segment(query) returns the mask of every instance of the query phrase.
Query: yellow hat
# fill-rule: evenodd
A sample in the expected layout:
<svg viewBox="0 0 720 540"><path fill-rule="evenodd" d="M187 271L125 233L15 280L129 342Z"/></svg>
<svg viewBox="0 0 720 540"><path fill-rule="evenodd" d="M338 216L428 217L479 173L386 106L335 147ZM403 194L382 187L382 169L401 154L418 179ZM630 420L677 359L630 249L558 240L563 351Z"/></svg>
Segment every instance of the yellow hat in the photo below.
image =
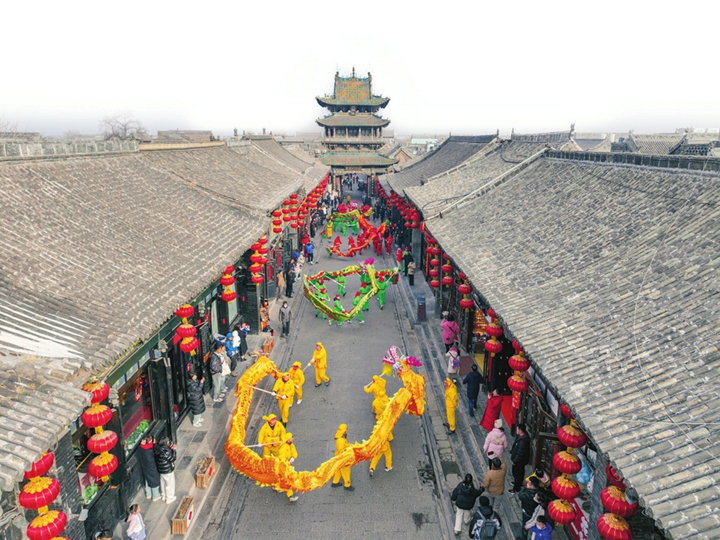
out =
<svg viewBox="0 0 720 540"><path fill-rule="evenodd" d="M293 367L302 367L302 363L298 361L297 361L292 364Z"/></svg>
<svg viewBox="0 0 720 540"><path fill-rule="evenodd" d="M277 419L277 416L274 414L270 414L270 415L261 417L265 420L268 421L268 422L273 419Z"/></svg>
<svg viewBox="0 0 720 540"><path fill-rule="evenodd" d="M283 442L285 442L292 438L293 437L292 433L286 432L282 437Z"/></svg>
<svg viewBox="0 0 720 540"><path fill-rule="evenodd" d="M336 439L343 436L347 431L347 425L345 424L340 424L335 434L334 438Z"/></svg>

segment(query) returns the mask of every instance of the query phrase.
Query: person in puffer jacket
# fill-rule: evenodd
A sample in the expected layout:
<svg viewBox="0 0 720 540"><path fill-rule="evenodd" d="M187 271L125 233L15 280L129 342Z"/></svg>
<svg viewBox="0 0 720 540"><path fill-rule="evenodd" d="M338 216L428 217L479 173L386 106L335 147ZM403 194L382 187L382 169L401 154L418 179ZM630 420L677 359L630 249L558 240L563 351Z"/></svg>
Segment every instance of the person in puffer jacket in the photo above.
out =
<svg viewBox="0 0 720 540"><path fill-rule="evenodd" d="M475 488L473 482L473 478L471 474L466 474L464 480L458 484L451 494L451 500L456 504L456 516L454 528L455 535L460 535L463 524L469 524L473 515L473 511L476 499L484 492L484 488Z"/></svg>
<svg viewBox="0 0 720 540"><path fill-rule="evenodd" d="M205 380L204 377L198 381L197 374L193 372L190 376L187 386L187 393L189 406L190 408L192 425L196 427L200 427L203 421L202 414L205 410L205 404L202 387Z"/></svg>
<svg viewBox="0 0 720 540"><path fill-rule="evenodd" d="M175 482L174 469L176 458L176 445L172 444L168 438L163 438L154 448L154 455L156 467L160 476L162 496L168 505L172 503L176 500L175 491Z"/></svg>

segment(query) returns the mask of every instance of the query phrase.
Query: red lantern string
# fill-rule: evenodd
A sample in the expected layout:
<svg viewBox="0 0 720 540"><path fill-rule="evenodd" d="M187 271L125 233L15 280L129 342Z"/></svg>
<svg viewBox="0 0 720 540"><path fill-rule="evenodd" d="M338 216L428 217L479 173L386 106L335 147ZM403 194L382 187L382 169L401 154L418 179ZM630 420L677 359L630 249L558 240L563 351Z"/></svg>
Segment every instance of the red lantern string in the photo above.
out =
<svg viewBox="0 0 720 540"><path fill-rule="evenodd" d="M231 288L235 281L234 277L232 275L234 272L234 266L229 266L225 268L224 273L220 279L220 283L225 287L221 295L222 300L229 303L237 298L237 295ZM254 255L250 257L252 261L252 259Z"/></svg>
<svg viewBox="0 0 720 540"><path fill-rule="evenodd" d="M199 345L199 341L195 336L197 329L187 321L192 317L195 311L194 307L189 304L185 304L175 311L176 316L181 317L181 324L176 330L176 335L180 340L180 344L179 346L182 352L188 353L192 356L196 355L196 350ZM224 270L226 270L233 267L229 267Z"/></svg>
<svg viewBox="0 0 720 540"><path fill-rule="evenodd" d="M576 480L572 479L569 475L578 473L583 468L580 460L574 453L574 449L584 446L587 440L584 434L579 428L575 420L571 420L570 426L558 427L557 434L560 442L568 448L558 453L553 456L553 467L561 474L552 480L551 489L558 499L549 505L548 510L549 515L559 524L563 525L574 521L576 512L569 501L576 498L580 492L580 487ZM522 359L517 359L515 365L522 365ZM518 352L518 356L522 353Z"/></svg>

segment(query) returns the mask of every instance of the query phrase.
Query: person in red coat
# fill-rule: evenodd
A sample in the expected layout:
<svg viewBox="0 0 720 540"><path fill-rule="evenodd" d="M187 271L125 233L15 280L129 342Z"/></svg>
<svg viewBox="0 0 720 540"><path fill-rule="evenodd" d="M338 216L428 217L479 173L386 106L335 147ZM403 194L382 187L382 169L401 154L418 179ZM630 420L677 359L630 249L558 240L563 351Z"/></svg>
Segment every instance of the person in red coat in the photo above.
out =
<svg viewBox="0 0 720 540"><path fill-rule="evenodd" d="M501 408L503 400L496 389L491 392L488 396L488 402L479 425L489 432L493 429L495 420L497 420L500 416Z"/></svg>

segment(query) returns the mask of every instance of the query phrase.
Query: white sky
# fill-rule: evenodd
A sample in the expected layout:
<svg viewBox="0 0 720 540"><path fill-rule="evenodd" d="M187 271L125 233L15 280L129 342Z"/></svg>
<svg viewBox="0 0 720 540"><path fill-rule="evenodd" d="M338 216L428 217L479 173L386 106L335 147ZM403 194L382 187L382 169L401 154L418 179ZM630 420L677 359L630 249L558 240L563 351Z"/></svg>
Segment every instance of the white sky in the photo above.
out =
<svg viewBox="0 0 720 540"><path fill-rule="evenodd" d="M142 1L102 2L42 0L5 3L0 25L4 47L0 69L0 115L24 131L38 131L49 137L70 130L94 134L102 117L125 112L142 121L152 135L159 129L211 129L215 134L230 135L233 128L258 133L263 127L275 133L320 130L313 120L324 114L313 98L331 92L335 70L347 77L354 66L359 74L373 73L374 92L392 98L383 114L397 134L426 133L478 134L567 130L573 121L578 131L672 132L677 127L720 127L720 75L717 68L720 3L716 0L686 1L679 3L638 0L594 2L484 1L407 2L366 0L362 2L219 0L212 2Z"/></svg>

